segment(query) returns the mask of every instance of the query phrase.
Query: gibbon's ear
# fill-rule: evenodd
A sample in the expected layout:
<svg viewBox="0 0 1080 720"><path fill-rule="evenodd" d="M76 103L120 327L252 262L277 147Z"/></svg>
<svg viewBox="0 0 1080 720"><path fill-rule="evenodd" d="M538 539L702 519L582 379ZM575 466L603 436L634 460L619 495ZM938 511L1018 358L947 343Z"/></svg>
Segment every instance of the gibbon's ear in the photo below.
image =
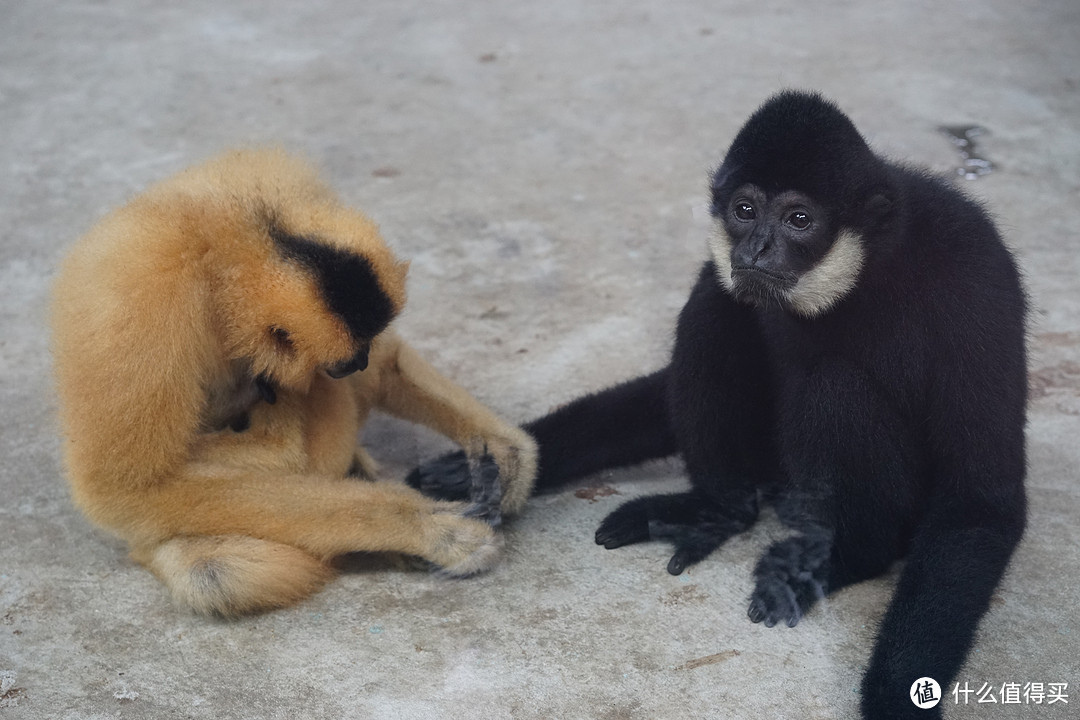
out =
<svg viewBox="0 0 1080 720"><path fill-rule="evenodd" d="M880 219L888 215L895 205L894 201L885 192L877 193L870 197L865 206L865 212L866 216L876 219Z"/></svg>
<svg viewBox="0 0 1080 720"><path fill-rule="evenodd" d="M293 355L296 350L294 342L289 331L282 327L274 325L268 328L268 332L272 338L278 350L284 354L289 355Z"/></svg>

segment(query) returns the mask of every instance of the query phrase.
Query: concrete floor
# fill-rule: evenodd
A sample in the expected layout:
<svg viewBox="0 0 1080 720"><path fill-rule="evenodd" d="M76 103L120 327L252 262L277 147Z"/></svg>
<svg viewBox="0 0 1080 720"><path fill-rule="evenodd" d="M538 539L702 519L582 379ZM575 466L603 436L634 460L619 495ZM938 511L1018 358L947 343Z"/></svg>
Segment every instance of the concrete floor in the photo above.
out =
<svg viewBox="0 0 1080 720"><path fill-rule="evenodd" d="M959 157L937 126L976 122L991 131L980 143L996 172L964 185L990 205L1024 267L1034 303L1029 443L1031 528L994 600L961 682L1069 682L1069 705L947 707L948 718L1080 717L1080 508L1080 230L1080 6L1075 0L752 3L710 0L421 3L415 0L274 2L9 2L3 5L0 44L0 718L752 718L848 718L855 711L857 682L896 575L838 592L791 630L754 625L745 617L752 562L780 527L766 521L679 578L666 574L667 547L653 543L607 552L591 542L597 522L623 499L684 483L674 461L606 475L537 501L509 529L506 562L486 577L454 583L367 558L309 602L293 609L231 623L204 620L174 606L158 583L72 508L59 466L45 314L50 279L65 247L106 211L156 179L228 146L273 141L311 155L347 199L371 213L399 254L412 259L410 306L399 327L434 363L500 412L520 422L570 398L664 363L675 318L706 250L706 176L744 119L768 94L784 86L817 88L839 101L879 151L950 174ZM371 452L396 476L447 447L428 432L381 419L365 432Z"/></svg>

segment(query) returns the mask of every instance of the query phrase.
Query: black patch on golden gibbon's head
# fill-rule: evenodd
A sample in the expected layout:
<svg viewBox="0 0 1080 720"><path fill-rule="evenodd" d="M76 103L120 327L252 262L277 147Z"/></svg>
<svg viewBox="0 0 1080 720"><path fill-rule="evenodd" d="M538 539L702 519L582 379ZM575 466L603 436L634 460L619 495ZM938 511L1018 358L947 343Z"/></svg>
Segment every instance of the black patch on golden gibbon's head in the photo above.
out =
<svg viewBox="0 0 1080 720"><path fill-rule="evenodd" d="M272 224L269 233L284 258L301 264L315 274L323 297L331 311L342 319L352 337L364 346L389 325L396 312L393 302L382 289L371 263L365 257L322 243L317 240L291 234ZM361 366L351 370L361 370ZM366 357L366 350L361 353Z"/></svg>

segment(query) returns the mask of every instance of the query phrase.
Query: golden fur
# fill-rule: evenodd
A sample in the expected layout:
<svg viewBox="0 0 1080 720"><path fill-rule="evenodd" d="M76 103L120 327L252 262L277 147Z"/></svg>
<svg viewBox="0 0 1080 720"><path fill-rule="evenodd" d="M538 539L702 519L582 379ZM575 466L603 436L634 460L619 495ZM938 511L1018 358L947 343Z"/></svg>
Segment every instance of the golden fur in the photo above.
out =
<svg viewBox="0 0 1080 720"><path fill-rule="evenodd" d="M316 272L281 255L271 236L271 225L365 259L395 313L404 303L407 264L397 261L368 218L343 206L307 164L278 150L231 152L160 183L107 216L72 248L57 278L52 319L66 469L75 501L90 519L128 541L135 559L153 571L181 601L202 612L233 615L288 605L312 593L333 575L329 559L351 551L393 551L423 557L454 576L486 570L497 559L500 540L486 523L462 515L463 505L431 500L400 484L357 481L346 473L373 479L375 464L357 443L358 430L375 407L434 428L476 455L490 452L500 469L503 513L519 510L530 493L536 469L536 446L527 433L507 424L438 373L388 328L372 339L368 369L334 381L323 370L358 353L358 340L327 304ZM273 402L260 394L257 378L265 378L277 392Z"/></svg>

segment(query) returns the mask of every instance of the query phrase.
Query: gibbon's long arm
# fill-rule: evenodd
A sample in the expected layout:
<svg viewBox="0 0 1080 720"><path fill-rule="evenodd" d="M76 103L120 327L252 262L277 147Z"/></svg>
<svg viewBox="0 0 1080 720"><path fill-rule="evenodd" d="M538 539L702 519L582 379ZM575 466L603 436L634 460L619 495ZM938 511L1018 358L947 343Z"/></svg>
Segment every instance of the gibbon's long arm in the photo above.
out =
<svg viewBox="0 0 1080 720"><path fill-rule="evenodd" d="M604 469L634 465L652 459L670 456L678 451L672 431L667 408L667 368L580 398L524 425L523 429L535 439L539 454L539 464L534 490L540 492L551 490ZM407 478L408 484L436 497L451 499L465 499L472 479L465 453L450 453L417 468Z"/></svg>
<svg viewBox="0 0 1080 720"><path fill-rule="evenodd" d="M153 545L177 536L207 536L242 535L292 546L323 560L352 551L391 551L420 556L446 568L466 559L453 549L460 541L478 546L495 542L482 525L461 521L460 507L420 497L408 489L388 483L370 483L316 476L270 475L253 471L192 468L185 474L134 496L142 523L127 535L134 546ZM476 536L471 543L467 535L472 531Z"/></svg>
<svg viewBox="0 0 1080 720"><path fill-rule="evenodd" d="M668 372L666 368L578 399L522 426L537 440L540 451L540 462L536 485L538 490L551 489L606 469L635 465L648 460L669 456L679 452L671 428L667 405L667 382Z"/></svg>
<svg viewBox="0 0 1080 720"><path fill-rule="evenodd" d="M1005 356L1024 358L1022 318L1014 313L1000 313L997 327L972 323L956 333L963 336L939 357L929 425L933 455L934 487L926 513L916 530L896 592L883 621L873 655L863 682L863 710L867 717L889 717L888 708L915 709L901 700L915 680L929 675L944 688L953 682L972 644L980 621L1024 531L1026 520L1024 425L1026 390L1023 375L1009 372L1010 365L985 364L962 350L972 346L996 347ZM1021 307L1023 300L1017 296L1014 304Z"/></svg>
<svg viewBox="0 0 1080 720"><path fill-rule="evenodd" d="M412 348L390 332L378 345L376 352L380 355L377 398L378 407L396 416L430 427L466 449L466 453L474 462L470 465L462 455L463 465L474 474L478 471L477 463L484 455L494 458L498 472L488 474L490 480L499 479L498 498L489 493L491 483L482 478L471 477L468 486L472 499L478 503L498 505L499 512L513 514L520 510L532 492L532 479L536 473L537 453L535 441L525 432L504 422L462 388L439 373ZM497 525L498 513L489 516ZM363 383L367 378L359 376L356 382ZM491 507L488 512L495 513L497 508Z"/></svg>
<svg viewBox="0 0 1080 720"><path fill-rule="evenodd" d="M883 718L915 716L903 700L917 678L932 677L944 688L953 682L972 644L980 618L987 611L993 591L1003 574L1023 529L1023 495L1013 498L1017 508L1005 514L985 503L983 499L937 498L917 531L894 596L881 625L873 656L863 681L862 709L866 717Z"/></svg>

